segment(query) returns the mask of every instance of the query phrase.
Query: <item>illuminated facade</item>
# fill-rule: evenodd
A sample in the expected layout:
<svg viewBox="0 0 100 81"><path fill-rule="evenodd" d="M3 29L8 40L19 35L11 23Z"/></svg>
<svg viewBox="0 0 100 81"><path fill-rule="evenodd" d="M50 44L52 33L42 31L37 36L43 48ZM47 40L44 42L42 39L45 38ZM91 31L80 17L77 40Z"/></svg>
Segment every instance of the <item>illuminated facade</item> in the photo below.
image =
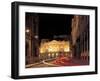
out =
<svg viewBox="0 0 100 81"><path fill-rule="evenodd" d="M53 40L52 41L44 42L42 44L42 41L39 49L40 51L40 58L44 59L53 58L57 57L62 54L66 56L69 55L70 55L70 45L69 41L63 41L65 40L61 41Z"/></svg>
<svg viewBox="0 0 100 81"><path fill-rule="evenodd" d="M40 49L40 53L44 53L49 52L47 53L52 52L69 52L70 50L69 46L69 42L67 41L63 41L51 40L53 41L42 43L41 42Z"/></svg>

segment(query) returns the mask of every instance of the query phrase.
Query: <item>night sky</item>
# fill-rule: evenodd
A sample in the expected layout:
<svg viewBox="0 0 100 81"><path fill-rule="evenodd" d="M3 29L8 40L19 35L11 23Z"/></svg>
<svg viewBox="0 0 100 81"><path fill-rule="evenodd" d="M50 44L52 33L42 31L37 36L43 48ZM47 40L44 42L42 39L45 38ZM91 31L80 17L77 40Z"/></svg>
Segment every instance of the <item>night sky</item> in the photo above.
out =
<svg viewBox="0 0 100 81"><path fill-rule="evenodd" d="M45 39L52 38L53 38L54 35L58 36L61 35L70 35L71 33L71 21L73 16L72 15L68 15L56 14L38 14L39 16L39 37L40 39L44 39L47 38Z"/></svg>
<svg viewBox="0 0 100 81"><path fill-rule="evenodd" d="M54 39L54 36L59 36L57 37L61 36L65 35L63 36L67 35L67 36L71 34L71 23L73 15L69 15L65 14L67 15L61 14L50 14L44 13L46 14L42 13L27 13L27 18L30 16L38 16L39 20L38 18L38 23L39 29L38 27L39 31L38 29L39 33L39 37L40 41L42 39ZM31 24L32 22L26 19L27 21L26 22L27 26Z"/></svg>

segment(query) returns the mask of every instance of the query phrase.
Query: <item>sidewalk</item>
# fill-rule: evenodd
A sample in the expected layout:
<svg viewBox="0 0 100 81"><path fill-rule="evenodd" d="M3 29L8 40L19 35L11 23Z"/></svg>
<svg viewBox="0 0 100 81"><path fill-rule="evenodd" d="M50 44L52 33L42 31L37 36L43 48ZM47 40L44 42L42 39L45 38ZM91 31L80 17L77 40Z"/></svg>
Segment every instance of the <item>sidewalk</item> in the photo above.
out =
<svg viewBox="0 0 100 81"><path fill-rule="evenodd" d="M78 59L73 59L71 60L72 62L73 63L81 65L89 65L89 62L84 60Z"/></svg>

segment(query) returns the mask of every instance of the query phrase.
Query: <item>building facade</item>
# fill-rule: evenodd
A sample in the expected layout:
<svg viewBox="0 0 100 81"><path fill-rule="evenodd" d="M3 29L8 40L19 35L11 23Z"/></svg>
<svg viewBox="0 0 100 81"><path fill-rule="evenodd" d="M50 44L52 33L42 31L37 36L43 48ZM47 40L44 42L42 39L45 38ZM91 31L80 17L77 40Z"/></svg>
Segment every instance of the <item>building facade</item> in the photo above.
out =
<svg viewBox="0 0 100 81"><path fill-rule="evenodd" d="M39 45L38 40L39 42L38 37L38 23L39 25L38 21L38 17L35 13L34 15L26 13L26 17L25 21L26 19L25 24L26 22L25 27L26 25L25 30L25 48L26 60L26 64L30 64L36 62L34 61L38 61L39 52L38 47L39 47L38 43Z"/></svg>
<svg viewBox="0 0 100 81"><path fill-rule="evenodd" d="M72 53L74 58L80 59L84 60L89 61L89 55L90 57L89 52L89 16L85 16L81 15L83 16L79 15L81 16L77 15L79 16L74 16L72 20L72 29L71 33L72 41Z"/></svg>
<svg viewBox="0 0 100 81"><path fill-rule="evenodd" d="M40 59L42 60L46 60L55 58L60 56L61 55L69 57L71 57L70 49L70 45L69 41L62 40L62 41L53 40L51 41L47 41L43 42L45 41L41 42L40 49Z"/></svg>

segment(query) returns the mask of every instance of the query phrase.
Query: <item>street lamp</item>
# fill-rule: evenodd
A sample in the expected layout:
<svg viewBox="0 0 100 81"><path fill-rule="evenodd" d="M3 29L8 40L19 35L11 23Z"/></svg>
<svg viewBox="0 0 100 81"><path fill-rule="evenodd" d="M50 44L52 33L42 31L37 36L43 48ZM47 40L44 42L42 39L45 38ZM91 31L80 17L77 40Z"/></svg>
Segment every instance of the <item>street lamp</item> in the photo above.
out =
<svg viewBox="0 0 100 81"><path fill-rule="evenodd" d="M26 29L26 32L29 33L31 31L28 29Z"/></svg>

